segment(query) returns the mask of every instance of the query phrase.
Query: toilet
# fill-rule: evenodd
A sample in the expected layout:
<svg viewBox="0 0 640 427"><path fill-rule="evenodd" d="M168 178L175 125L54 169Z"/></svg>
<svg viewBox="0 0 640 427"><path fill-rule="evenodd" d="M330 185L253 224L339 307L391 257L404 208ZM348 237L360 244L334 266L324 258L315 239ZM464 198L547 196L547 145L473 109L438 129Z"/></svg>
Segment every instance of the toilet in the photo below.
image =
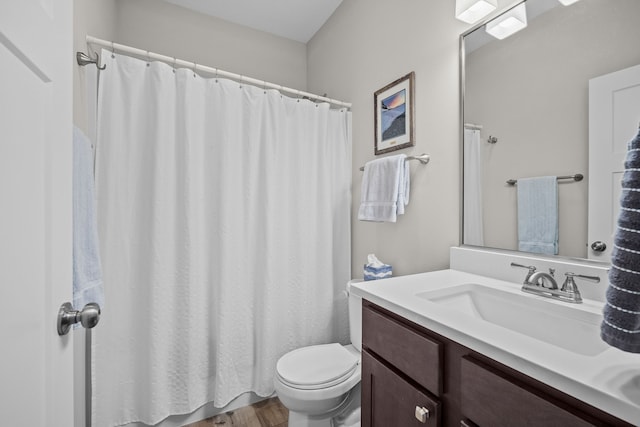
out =
<svg viewBox="0 0 640 427"><path fill-rule="evenodd" d="M352 281L347 284L350 336L352 344L346 345L335 343L304 347L293 350L281 357L276 364L275 390L281 402L289 411L289 427L331 427L335 426L360 427L361 336L362 318L361 298L353 295L350 288Z"/></svg>

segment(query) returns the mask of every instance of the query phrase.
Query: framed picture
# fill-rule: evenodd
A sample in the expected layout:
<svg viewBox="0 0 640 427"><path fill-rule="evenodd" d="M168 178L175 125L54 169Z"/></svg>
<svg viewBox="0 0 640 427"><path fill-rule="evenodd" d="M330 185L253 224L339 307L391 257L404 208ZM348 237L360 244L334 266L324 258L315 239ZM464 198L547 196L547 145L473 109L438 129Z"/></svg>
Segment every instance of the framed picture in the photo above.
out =
<svg viewBox="0 0 640 427"><path fill-rule="evenodd" d="M375 133L374 149L375 155L410 147L415 145L414 134L414 83L415 73L411 72L374 93L374 111Z"/></svg>

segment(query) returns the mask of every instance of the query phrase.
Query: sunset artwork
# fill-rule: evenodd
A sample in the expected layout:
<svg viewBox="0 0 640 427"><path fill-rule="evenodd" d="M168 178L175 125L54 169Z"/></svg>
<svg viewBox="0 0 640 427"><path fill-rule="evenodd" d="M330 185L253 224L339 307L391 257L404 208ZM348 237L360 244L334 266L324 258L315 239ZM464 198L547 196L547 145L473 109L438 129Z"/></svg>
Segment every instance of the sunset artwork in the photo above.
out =
<svg viewBox="0 0 640 427"><path fill-rule="evenodd" d="M382 141L397 137L404 134L406 130L405 122L406 116L406 91L404 89L388 97L381 102L381 119Z"/></svg>
<svg viewBox="0 0 640 427"><path fill-rule="evenodd" d="M414 92L413 88L415 73L411 72L374 93L374 112L375 130L374 153L378 155L404 148L414 146L414 119L413 115L414 97Z"/></svg>

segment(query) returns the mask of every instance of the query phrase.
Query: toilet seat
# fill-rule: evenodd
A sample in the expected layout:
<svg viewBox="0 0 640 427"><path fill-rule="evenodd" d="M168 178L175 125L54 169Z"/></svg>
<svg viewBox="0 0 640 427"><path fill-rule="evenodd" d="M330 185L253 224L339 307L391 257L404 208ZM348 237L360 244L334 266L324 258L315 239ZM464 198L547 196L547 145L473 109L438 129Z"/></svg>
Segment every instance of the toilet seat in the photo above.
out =
<svg viewBox="0 0 640 427"><path fill-rule="evenodd" d="M331 343L300 348L292 351L279 359L276 368L276 373L279 380L284 384L293 388L305 390L316 390L333 386L342 383L352 376L359 367L359 360L357 356L338 343Z"/></svg>

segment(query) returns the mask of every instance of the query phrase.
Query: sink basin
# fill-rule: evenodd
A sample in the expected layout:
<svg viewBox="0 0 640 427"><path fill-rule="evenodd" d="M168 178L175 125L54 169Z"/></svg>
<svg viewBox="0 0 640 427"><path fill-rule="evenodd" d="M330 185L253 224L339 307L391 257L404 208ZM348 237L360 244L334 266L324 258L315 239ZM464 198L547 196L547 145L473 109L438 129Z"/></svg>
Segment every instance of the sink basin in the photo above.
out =
<svg viewBox="0 0 640 427"><path fill-rule="evenodd" d="M476 319L484 321L585 356L595 356L609 348L600 338L601 315L578 308L530 296L473 283L469 283L432 291L418 293L417 296Z"/></svg>

